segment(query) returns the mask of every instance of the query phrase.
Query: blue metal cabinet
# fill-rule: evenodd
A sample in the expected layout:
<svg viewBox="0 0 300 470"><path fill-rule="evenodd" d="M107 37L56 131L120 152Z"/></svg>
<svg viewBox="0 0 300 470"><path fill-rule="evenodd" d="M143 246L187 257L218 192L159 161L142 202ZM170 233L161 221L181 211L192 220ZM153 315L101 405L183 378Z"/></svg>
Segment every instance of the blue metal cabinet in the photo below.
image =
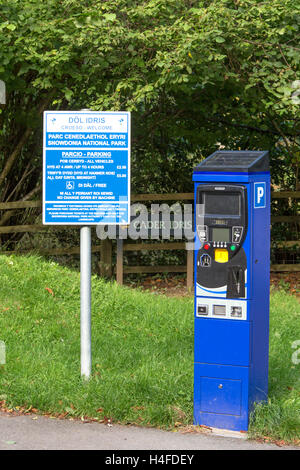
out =
<svg viewBox="0 0 300 470"><path fill-rule="evenodd" d="M200 318L196 317L195 322L194 335L195 339L194 346L194 356L195 362L218 364L225 364L239 366L250 366L250 359L251 349L250 345L251 337L251 323L247 321L239 322L230 319L226 320Z"/></svg>
<svg viewBox="0 0 300 470"><path fill-rule="evenodd" d="M194 420L195 424L238 430L248 430L249 415L254 403L267 399L268 379L269 299L270 231L270 180L268 152L228 151L220 151L213 154L195 168L193 178L195 185L195 221L196 233L194 261L195 265L195 305L194 382Z"/></svg>
<svg viewBox="0 0 300 470"><path fill-rule="evenodd" d="M201 364L195 363L194 400L194 423L223 429L240 430L247 430L248 424L249 379L249 368L209 364Z"/></svg>

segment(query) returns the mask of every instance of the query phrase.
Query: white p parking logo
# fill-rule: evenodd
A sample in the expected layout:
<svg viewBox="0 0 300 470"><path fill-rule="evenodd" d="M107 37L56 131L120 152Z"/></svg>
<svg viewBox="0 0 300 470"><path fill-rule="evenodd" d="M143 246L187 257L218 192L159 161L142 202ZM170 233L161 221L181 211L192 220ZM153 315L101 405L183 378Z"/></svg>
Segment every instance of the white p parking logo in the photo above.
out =
<svg viewBox="0 0 300 470"><path fill-rule="evenodd" d="M266 206L266 183L264 182L260 182L258 183L254 183L254 208L265 208Z"/></svg>

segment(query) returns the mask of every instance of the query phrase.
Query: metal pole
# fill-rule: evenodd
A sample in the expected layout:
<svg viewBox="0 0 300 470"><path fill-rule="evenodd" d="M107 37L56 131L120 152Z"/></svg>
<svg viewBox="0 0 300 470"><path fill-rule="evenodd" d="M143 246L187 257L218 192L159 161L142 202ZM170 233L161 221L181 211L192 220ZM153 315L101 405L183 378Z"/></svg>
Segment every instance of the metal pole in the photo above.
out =
<svg viewBox="0 0 300 470"><path fill-rule="evenodd" d="M91 374L91 364L92 360L91 353L91 227L83 226L80 230L80 293L81 297L80 302L81 311L80 318L81 340L81 376L86 379L89 379Z"/></svg>

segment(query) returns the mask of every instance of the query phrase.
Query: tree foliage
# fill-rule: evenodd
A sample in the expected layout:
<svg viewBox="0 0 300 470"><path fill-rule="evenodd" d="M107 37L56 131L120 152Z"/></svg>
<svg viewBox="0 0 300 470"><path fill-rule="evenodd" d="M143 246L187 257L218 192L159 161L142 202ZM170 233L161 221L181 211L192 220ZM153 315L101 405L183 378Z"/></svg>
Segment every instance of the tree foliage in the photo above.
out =
<svg viewBox="0 0 300 470"><path fill-rule="evenodd" d="M40 191L41 171L41 144L42 110L49 109L131 110L133 114L133 141L132 188L134 192L187 190L191 187L191 171L195 162L221 146L232 149L270 149L274 183L295 190L299 184L299 68L300 6L298 0L158 0L143 1L135 0L2 0L0 14L0 79L7 83L7 104L0 113L0 188L1 200L29 198Z"/></svg>

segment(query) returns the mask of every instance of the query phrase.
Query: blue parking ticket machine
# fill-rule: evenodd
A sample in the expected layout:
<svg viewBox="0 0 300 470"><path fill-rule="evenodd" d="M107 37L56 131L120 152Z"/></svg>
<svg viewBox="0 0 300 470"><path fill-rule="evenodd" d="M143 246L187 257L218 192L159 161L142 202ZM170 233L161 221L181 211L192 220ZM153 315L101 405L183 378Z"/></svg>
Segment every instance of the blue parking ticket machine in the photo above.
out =
<svg viewBox="0 0 300 470"><path fill-rule="evenodd" d="M195 329L194 358L194 424L239 431L247 431L252 404L267 400L268 386L269 311L270 233L270 179L268 151L217 151L203 161L194 169L193 178L195 186L195 217L196 235L194 259L195 265Z"/></svg>

